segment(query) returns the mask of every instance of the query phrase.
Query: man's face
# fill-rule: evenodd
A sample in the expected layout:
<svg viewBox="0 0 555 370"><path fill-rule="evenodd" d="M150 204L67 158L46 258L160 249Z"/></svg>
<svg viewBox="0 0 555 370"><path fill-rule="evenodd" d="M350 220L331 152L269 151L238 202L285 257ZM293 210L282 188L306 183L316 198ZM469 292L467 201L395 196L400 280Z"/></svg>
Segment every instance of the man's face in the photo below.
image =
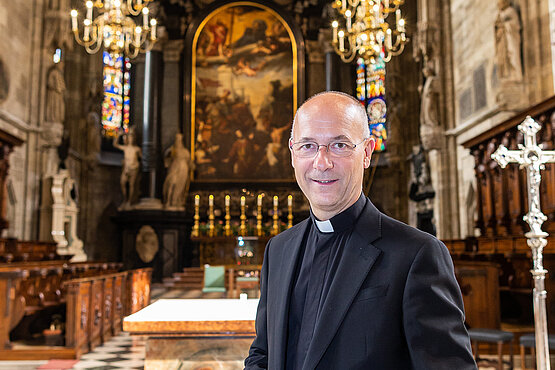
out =
<svg viewBox="0 0 555 370"><path fill-rule="evenodd" d="M326 94L314 98L304 105L298 113L293 132L293 142L311 141L320 144L327 144L333 141L341 141L358 144L351 155L346 157L339 157L327 152L326 148L322 146L314 158L299 158L292 152L292 164L294 168L296 179L301 189L309 201L313 212L319 220L326 220L343 211L356 202L362 191L364 169L369 167L371 155L375 144L373 139L368 139L362 143L365 134L364 127L364 118L359 114L354 102L347 98L336 94Z"/></svg>

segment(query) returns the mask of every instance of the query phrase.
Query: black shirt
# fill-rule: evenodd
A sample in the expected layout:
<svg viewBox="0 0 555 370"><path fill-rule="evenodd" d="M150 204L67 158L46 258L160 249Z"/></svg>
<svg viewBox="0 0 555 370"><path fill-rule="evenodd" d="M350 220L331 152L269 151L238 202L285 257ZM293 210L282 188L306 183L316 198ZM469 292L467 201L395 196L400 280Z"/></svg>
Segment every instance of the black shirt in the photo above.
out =
<svg viewBox="0 0 555 370"><path fill-rule="evenodd" d="M301 369L311 342L316 323L341 259L342 253L350 238L353 228L367 201L366 197L361 194L358 200L349 208L327 221L318 221L311 211L310 215L312 222L303 238L302 253L299 257L290 300L286 357L286 369Z"/></svg>

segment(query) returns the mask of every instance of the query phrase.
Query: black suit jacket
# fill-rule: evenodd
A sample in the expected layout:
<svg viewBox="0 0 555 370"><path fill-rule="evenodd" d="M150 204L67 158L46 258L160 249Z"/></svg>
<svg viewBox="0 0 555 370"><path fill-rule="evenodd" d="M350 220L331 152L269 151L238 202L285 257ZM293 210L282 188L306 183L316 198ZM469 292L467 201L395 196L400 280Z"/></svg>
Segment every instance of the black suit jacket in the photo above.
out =
<svg viewBox="0 0 555 370"><path fill-rule="evenodd" d="M463 302L455 277L451 258L445 246L435 238L382 214L368 201L354 229L350 243L346 246L339 266L315 327L314 335L307 354L304 369L444 369L448 370L476 369L467 332L464 326ZM295 269L304 233L311 221L307 219L270 240L266 248L261 275L261 295L256 320L256 336L245 361L246 369L265 369L280 370L285 368L285 358L289 304Z"/></svg>

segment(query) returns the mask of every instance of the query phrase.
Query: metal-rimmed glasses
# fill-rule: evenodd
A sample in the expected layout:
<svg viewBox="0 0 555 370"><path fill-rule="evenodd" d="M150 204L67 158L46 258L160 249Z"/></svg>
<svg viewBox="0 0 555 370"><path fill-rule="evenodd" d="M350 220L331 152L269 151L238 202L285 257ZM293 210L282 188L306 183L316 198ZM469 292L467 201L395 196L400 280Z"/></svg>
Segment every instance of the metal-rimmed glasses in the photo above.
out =
<svg viewBox="0 0 555 370"><path fill-rule="evenodd" d="M320 149L320 147L325 147L328 153L337 157L347 157L351 155L358 146L370 138L366 137L360 142L356 144L343 140L338 140L332 141L327 144L320 144L310 141L303 141L294 143L290 140L289 146L294 155L300 158L314 158Z"/></svg>

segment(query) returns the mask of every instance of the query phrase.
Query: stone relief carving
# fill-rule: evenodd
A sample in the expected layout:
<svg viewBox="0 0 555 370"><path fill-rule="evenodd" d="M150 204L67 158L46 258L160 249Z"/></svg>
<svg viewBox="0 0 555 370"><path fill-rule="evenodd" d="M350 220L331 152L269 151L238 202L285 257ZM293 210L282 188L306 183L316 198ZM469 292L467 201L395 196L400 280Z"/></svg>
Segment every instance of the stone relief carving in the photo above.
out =
<svg viewBox="0 0 555 370"><path fill-rule="evenodd" d="M66 90L66 86L63 74L61 63L57 63L52 66L48 72L45 119L46 122L52 122L63 123L65 116L65 103L64 98Z"/></svg>
<svg viewBox="0 0 555 370"><path fill-rule="evenodd" d="M157 253L159 249L159 243L158 238L154 229L149 225L143 225L139 231L136 237L136 243L135 247L137 253L143 262L148 263L152 261Z"/></svg>
<svg viewBox="0 0 555 370"><path fill-rule="evenodd" d="M499 0L498 5L499 11L495 23L496 57L497 72L500 80L518 81L522 79L521 46L521 23L517 12L514 7L510 4L508 0Z"/></svg>
<svg viewBox="0 0 555 370"><path fill-rule="evenodd" d="M185 201L185 197L189 183L189 176L191 161L190 151L184 147L182 133L177 133L175 137L175 143L167 150L165 158L165 166L168 167L168 172L163 187L164 207L171 209L184 209Z"/></svg>
<svg viewBox="0 0 555 370"><path fill-rule="evenodd" d="M123 137L123 145L119 144L118 141L121 136L121 132L119 132L113 141L113 146L119 150L123 151L124 157L122 164L122 172L120 178L120 184L123 197L122 205L118 208L119 210L130 209L138 197L138 178L140 167L140 161L142 157L142 152L140 147L134 144L134 133L131 131Z"/></svg>

